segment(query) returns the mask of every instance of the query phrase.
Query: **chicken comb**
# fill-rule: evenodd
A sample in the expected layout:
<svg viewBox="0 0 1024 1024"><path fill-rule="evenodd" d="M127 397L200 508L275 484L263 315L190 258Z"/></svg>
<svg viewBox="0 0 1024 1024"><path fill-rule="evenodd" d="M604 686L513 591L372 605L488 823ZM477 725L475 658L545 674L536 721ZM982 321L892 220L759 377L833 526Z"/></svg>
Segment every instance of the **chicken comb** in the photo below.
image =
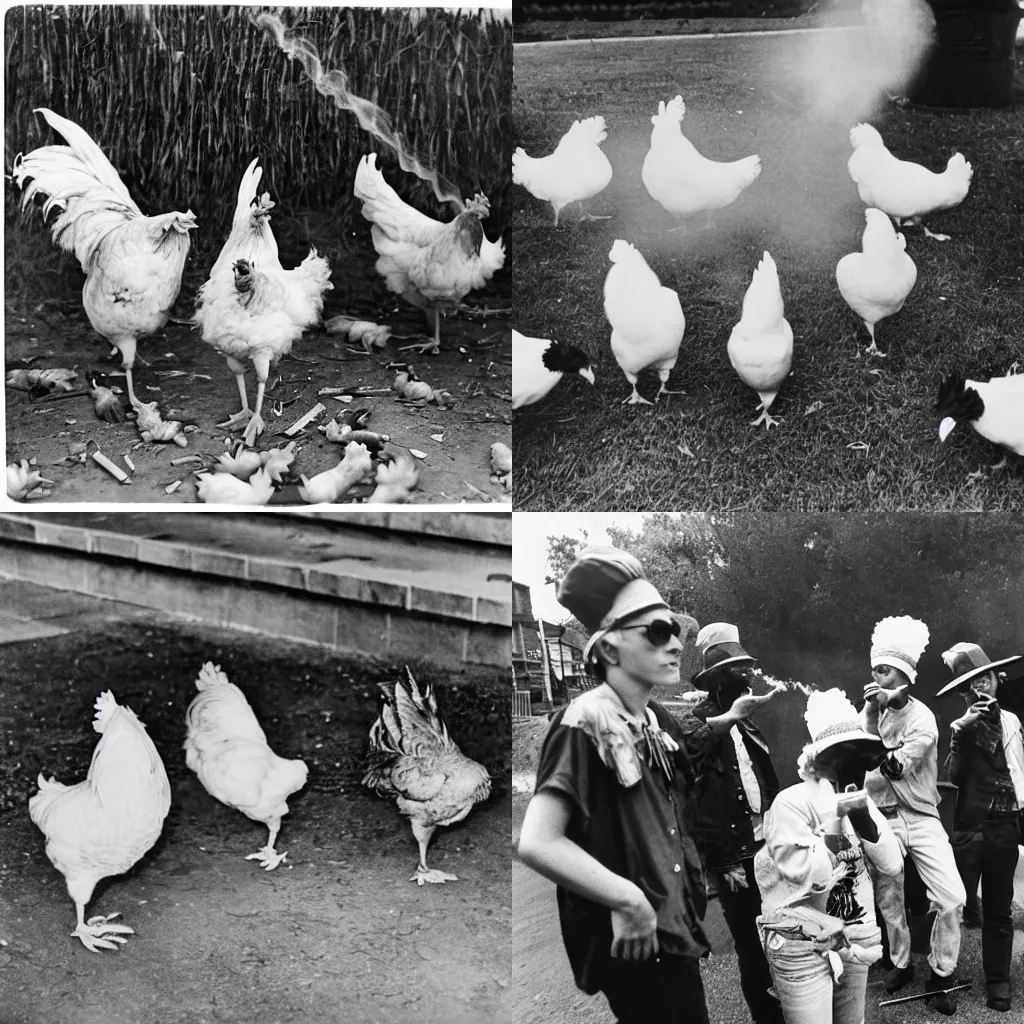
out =
<svg viewBox="0 0 1024 1024"><path fill-rule="evenodd" d="M490 214L490 204L488 199L484 193L477 192L471 200L465 201L465 212L475 213L481 219L485 219Z"/></svg>

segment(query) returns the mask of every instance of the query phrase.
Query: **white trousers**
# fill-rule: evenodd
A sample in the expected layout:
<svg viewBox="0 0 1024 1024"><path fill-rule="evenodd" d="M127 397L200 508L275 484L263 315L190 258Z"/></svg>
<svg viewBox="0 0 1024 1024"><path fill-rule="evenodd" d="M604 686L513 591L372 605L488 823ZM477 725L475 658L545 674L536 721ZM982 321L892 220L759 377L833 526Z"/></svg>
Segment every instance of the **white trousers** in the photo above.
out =
<svg viewBox="0 0 1024 1024"><path fill-rule="evenodd" d="M966 895L947 835L938 818L901 808L895 818L889 819L889 824L898 840L905 859L911 857L926 889L931 906L936 912L930 939L929 965L937 975L948 977L956 968L960 946L962 913ZM868 862L876 898L887 931L891 960L895 967L904 968L909 964L911 953L910 933L907 923L904 890L904 872L889 876L873 870Z"/></svg>

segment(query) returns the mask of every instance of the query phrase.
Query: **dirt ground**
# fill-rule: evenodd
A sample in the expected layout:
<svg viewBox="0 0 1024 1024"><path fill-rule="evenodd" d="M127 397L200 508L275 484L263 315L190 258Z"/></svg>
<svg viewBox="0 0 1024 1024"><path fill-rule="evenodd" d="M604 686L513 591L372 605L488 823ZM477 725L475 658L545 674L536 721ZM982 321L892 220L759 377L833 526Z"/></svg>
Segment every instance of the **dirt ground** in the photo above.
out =
<svg viewBox="0 0 1024 1024"><path fill-rule="evenodd" d="M344 450L315 429L346 408L369 408L369 428L392 437L387 449L394 456L411 447L424 453L415 503L509 502L511 493L490 480L490 447L496 440L511 445L511 406L499 396L511 390L511 337L508 316L443 318L441 355L399 354L398 347L423 341L425 317L387 292L372 266L376 259L365 230L321 236L305 223L283 225L277 234L285 267L296 266L312 243L331 260L334 290L327 295L324 320L341 314L386 325L400 338L370 356L353 353L346 338L317 331L308 332L271 374L264 406L266 429L257 446L264 450L289 443L282 432L322 400L328 411L299 435L293 483L278 489L270 504L299 505L299 473L310 477L337 464ZM202 455L206 468L238 441L217 425L240 407L235 381L224 360L186 324L169 322L164 330L140 341L134 377L140 401L159 401L162 416L195 425L186 450L172 444L142 443L134 423L108 424L97 419L88 394L55 401L32 401L27 393L6 387L7 463L35 458L43 476L56 482L48 501L196 502L195 463L172 466L170 460L191 454ZM5 368L76 368L75 390L87 389L89 380L124 388L120 357L109 359L110 347L91 328L81 303L82 274L74 258L54 251L37 217L14 219L5 238ZM385 365L408 359L423 381L452 395L452 408L400 404L394 391L356 398L350 406L317 393L323 387L389 389L395 375ZM217 253L207 240L206 251L190 255L174 317L186 321L194 311L194 297ZM91 460L69 456L69 446L91 442L115 462L127 454L136 467L130 486L121 484ZM466 303L481 310L509 309L500 273L487 290L469 295ZM370 484L352 490L349 500L363 500L374 488ZM251 403L255 399L255 376L250 365L246 379ZM184 482L170 497L163 490L178 479ZM285 406L279 417L271 410L277 400Z"/></svg>
<svg viewBox="0 0 1024 1024"><path fill-rule="evenodd" d="M494 779L493 795L461 824L437 833L429 863L459 875L459 882L419 888L409 880L418 857L411 831L395 807L358 784L368 728L376 713L375 681L393 678L398 666L177 622L134 609L129 617L84 615L81 627L65 635L5 644L0 667L0 902L0 1024L74 1024L99 1018L110 1024L215 1024L295 1024L318 1020L331 1024L465 1024L511 1020L504 996L509 982L511 915L507 841L510 819L510 732L505 680L483 670L452 677L422 664L421 675L432 680L449 727L466 754L486 764ZM119 912L136 933L119 952L92 954L70 937L75 915L61 875L51 866L25 805L40 771L69 783L84 778L96 737L90 726L95 695L108 687L145 722L171 779L173 802L160 841L130 873L98 885L89 914ZM289 861L269 874L243 858L266 841L261 827L209 797L183 762L183 718L198 667L211 659L245 690L278 754L303 757L311 769L307 788L291 801L279 841Z"/></svg>

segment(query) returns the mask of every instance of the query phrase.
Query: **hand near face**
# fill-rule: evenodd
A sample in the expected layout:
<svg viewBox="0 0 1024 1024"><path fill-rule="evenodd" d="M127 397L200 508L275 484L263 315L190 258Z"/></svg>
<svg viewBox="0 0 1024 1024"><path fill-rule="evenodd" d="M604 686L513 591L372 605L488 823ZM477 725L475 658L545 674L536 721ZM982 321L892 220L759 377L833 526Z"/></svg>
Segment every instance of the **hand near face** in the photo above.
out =
<svg viewBox="0 0 1024 1024"><path fill-rule="evenodd" d="M767 693L761 695L757 695L749 692L739 697L733 702L730 710L738 717L743 719L784 689L779 685L767 684L771 687Z"/></svg>
<svg viewBox="0 0 1024 1024"><path fill-rule="evenodd" d="M722 877L729 889L734 892L739 890L748 888L748 884L745 869L741 866L736 866L723 873Z"/></svg>

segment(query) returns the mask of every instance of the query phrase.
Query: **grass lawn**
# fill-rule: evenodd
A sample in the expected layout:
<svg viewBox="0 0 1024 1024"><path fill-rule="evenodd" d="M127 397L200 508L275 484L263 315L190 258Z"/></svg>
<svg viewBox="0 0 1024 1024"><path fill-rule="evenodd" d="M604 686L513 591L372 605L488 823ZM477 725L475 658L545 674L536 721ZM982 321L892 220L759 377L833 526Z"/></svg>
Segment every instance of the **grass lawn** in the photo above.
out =
<svg viewBox="0 0 1024 1024"><path fill-rule="evenodd" d="M953 110L871 103L855 85L869 56L858 32L773 37L527 46L515 47L514 143L533 155L547 154L574 119L602 114L610 133L603 147L616 173L607 190L587 203L589 211L612 219L574 225L574 206L555 230L551 208L516 186L509 244L517 330L579 345L595 358L595 387L575 376L544 400L515 414L515 508L526 510L596 510L784 508L808 510L1003 509L1024 507L1024 460L1012 458L1007 469L972 482L968 473L998 461L1003 452L962 425L941 445L933 410L940 379L948 372L985 380L1024 360L1024 187L1021 89L1006 109ZM877 125L894 154L938 170L959 149L975 167L971 192L959 208L931 217L929 227L954 236L943 244L909 228L906 246L918 268L918 281L903 310L875 329L885 359L864 359L868 333L838 293L833 272L841 256L860 249L864 208L846 171L849 127L864 118ZM617 237L634 243L666 286L678 291L688 324L670 388L688 392L648 407L620 406L630 388L611 354L602 297L609 250ZM673 224L642 186L639 171L649 146L651 113L679 92L688 106L682 130L705 156L725 161L760 153L763 174L732 206L716 213L714 230L666 232ZM750 426L759 400L730 367L725 347L752 273L765 248L775 257L795 342L793 369L771 410L784 421L770 432ZM640 393L653 398L656 376L642 375Z"/></svg>

